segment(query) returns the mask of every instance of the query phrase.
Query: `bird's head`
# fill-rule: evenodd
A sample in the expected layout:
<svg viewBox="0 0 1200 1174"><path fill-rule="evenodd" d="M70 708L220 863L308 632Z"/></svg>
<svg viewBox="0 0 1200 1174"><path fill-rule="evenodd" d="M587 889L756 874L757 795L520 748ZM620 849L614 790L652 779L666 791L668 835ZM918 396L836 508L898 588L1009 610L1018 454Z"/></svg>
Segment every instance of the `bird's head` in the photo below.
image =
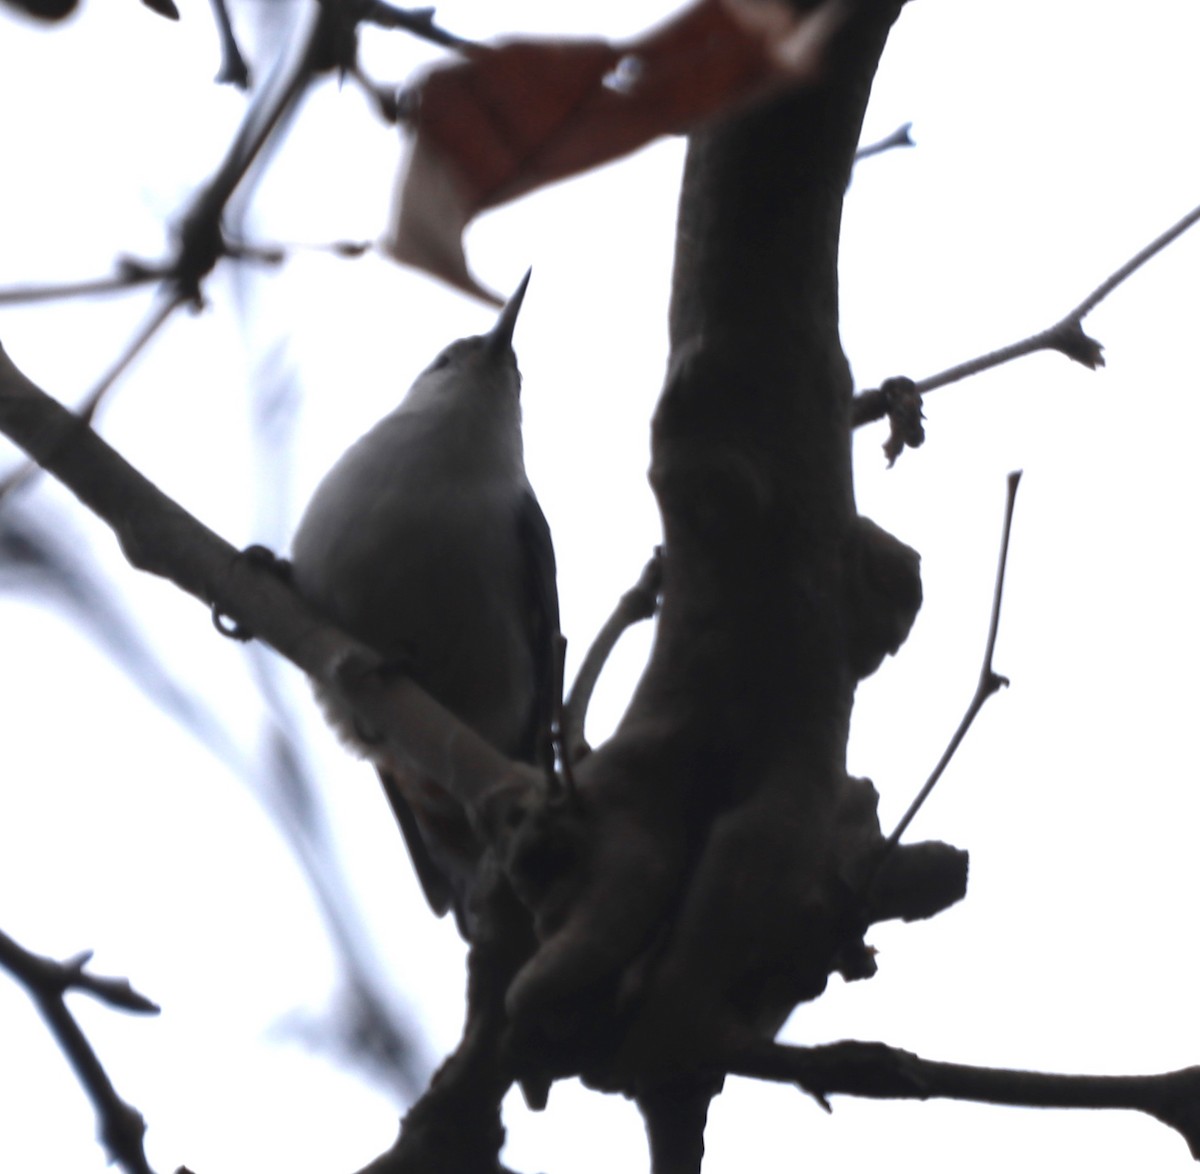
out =
<svg viewBox="0 0 1200 1174"><path fill-rule="evenodd" d="M503 307L492 329L486 334L459 339L446 346L417 378L404 403L410 409L446 410L475 406L505 410L519 403L521 378L512 344L512 338L531 272L527 271L519 286Z"/></svg>

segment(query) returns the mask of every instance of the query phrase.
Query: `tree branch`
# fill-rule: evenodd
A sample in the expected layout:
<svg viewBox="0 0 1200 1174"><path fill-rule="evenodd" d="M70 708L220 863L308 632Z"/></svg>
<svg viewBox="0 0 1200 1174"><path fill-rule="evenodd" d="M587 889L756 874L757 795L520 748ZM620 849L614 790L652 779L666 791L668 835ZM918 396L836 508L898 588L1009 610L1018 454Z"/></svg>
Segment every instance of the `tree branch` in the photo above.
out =
<svg viewBox="0 0 1200 1174"><path fill-rule="evenodd" d="M63 963L31 953L0 931L0 964L25 988L47 1024L91 1100L99 1121L99 1135L111 1162L121 1165L129 1174L153 1174L142 1145L146 1126L140 1113L119 1097L95 1052L65 1004L63 995L73 989L84 991L109 1006L136 1013L158 1014L158 1006L134 990L127 980L90 975L83 970L92 955L89 951Z"/></svg>
<svg viewBox="0 0 1200 1174"><path fill-rule="evenodd" d="M408 679L382 671L378 656L314 614L285 582L259 560L245 557L156 488L79 419L39 389L19 371L0 346L0 429L113 529L127 559L139 569L162 576L251 632L344 700L380 738L377 754L385 762L389 754L439 779L472 814L483 821L482 810L497 787L541 790L541 778L534 769L510 763Z"/></svg>
<svg viewBox="0 0 1200 1174"><path fill-rule="evenodd" d="M221 64L214 80L219 84L230 84L243 91L249 88L251 79L250 70L238 46L228 11L226 0L210 0L217 29L221 54Z"/></svg>
<svg viewBox="0 0 1200 1174"><path fill-rule="evenodd" d="M1009 684L1008 678L996 673L993 666L994 647L996 642L1015 499L1021 476L1020 470L1009 474L1007 481L1007 495L1001 545L993 596L989 630L981 669L975 692L959 725L930 776L886 841L883 860L898 844L903 834L927 799L954 755L986 701L1001 688Z"/></svg>
<svg viewBox="0 0 1200 1174"><path fill-rule="evenodd" d="M753 1043L740 1047L722 1059L720 1068L733 1074L796 1084L828 1109L828 1096L839 1094L882 1099L921 1099L939 1098L1038 1108L1122 1109L1144 1112L1179 1131L1194 1157L1200 1161L1200 1066L1147 1076L1068 1075L982 1067L928 1060L912 1053L877 1042L845 1041L816 1047Z"/></svg>
<svg viewBox="0 0 1200 1174"><path fill-rule="evenodd" d="M1054 350L1093 370L1104 365L1101 345L1083 332L1082 321L1094 308L1130 276L1179 237L1200 219L1200 205L1188 213L1109 276L1057 323L1026 338L918 381L902 380L917 397L933 390L1041 350ZM853 402L853 426L857 427L892 414L892 398L885 383L882 387L857 394Z"/></svg>
<svg viewBox="0 0 1200 1174"><path fill-rule="evenodd" d="M443 47L459 50L477 47L477 43L452 33L437 25L434 20L435 9L431 7L410 9L399 8L380 0L364 0L360 20L388 29L402 29L420 38Z"/></svg>
<svg viewBox="0 0 1200 1174"><path fill-rule="evenodd" d="M562 737L568 762L575 762L589 751L584 730L587 711L595 687L607 661L623 633L635 624L655 617L662 580L663 550L660 546L645 566L636 584L623 594L616 607L595 638L582 662L564 709Z"/></svg>
<svg viewBox="0 0 1200 1174"><path fill-rule="evenodd" d="M905 122L888 135L878 141L859 147L856 151L854 161L858 162L881 153L900 148L916 146L911 136L912 122Z"/></svg>
<svg viewBox="0 0 1200 1174"><path fill-rule="evenodd" d="M0 305L27 304L35 302L101 295L134 289L142 285L162 280L171 274L169 266L148 264L128 258L119 258L113 275L104 277L44 286L18 286L0 289Z"/></svg>

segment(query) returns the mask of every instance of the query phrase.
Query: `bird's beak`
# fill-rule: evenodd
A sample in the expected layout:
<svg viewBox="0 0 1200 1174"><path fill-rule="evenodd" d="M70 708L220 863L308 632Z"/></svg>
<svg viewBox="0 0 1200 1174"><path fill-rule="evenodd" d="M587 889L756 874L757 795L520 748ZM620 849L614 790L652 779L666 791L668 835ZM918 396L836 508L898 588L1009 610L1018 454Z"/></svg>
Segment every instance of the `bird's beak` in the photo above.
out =
<svg viewBox="0 0 1200 1174"><path fill-rule="evenodd" d="M532 270L529 269L514 292L504 306L491 331L485 336L489 353L495 356L510 352L512 347L512 338L517 320L524 298Z"/></svg>

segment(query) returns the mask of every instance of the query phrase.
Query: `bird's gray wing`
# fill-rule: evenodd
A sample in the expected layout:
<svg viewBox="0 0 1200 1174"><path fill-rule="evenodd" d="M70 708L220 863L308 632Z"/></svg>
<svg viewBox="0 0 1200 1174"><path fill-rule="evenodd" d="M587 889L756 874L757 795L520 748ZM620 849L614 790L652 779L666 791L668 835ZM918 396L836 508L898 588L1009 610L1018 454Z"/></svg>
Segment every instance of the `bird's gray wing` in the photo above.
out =
<svg viewBox="0 0 1200 1174"><path fill-rule="evenodd" d="M437 916L443 916L453 904L454 894L448 879L431 857L415 815L397 779L388 771L381 769L378 772L386 797L403 835L416 874L429 904Z"/></svg>
<svg viewBox="0 0 1200 1174"><path fill-rule="evenodd" d="M460 933L467 941L471 940L471 920L468 907L470 883L468 879L475 870L479 849L465 815L456 803L444 801L431 806L421 802L422 788L413 791L411 802L400 779L389 770L379 769L378 774L390 807L400 828L416 874L428 903L438 918L453 908ZM420 815L413 804L421 804Z"/></svg>
<svg viewBox="0 0 1200 1174"><path fill-rule="evenodd" d="M527 762L553 765L549 730L561 697L557 646L560 624L553 545L548 524L532 491L523 492L517 511L517 538L522 559L524 598L523 616L535 671L534 698L529 724L516 755ZM430 808L420 787L412 791L411 801L401 780L387 770L378 771L387 799L405 840L416 873L429 905L439 917L453 908L462 934L470 941L467 876L472 872L479 850L464 814L452 802Z"/></svg>
<svg viewBox="0 0 1200 1174"><path fill-rule="evenodd" d="M526 489L519 504L517 521L518 537L523 561L527 633L535 667L535 703L520 755L528 761L552 766L552 749L549 736L551 724L561 700L562 685L558 667L558 643L560 623L554 550L549 526L532 490Z"/></svg>

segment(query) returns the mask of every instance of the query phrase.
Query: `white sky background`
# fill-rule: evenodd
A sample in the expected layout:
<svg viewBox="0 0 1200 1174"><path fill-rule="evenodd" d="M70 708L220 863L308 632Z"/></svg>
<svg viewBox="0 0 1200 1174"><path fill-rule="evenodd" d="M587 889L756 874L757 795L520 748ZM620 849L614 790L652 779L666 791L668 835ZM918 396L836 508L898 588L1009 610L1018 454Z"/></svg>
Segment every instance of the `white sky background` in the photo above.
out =
<svg viewBox="0 0 1200 1174"><path fill-rule="evenodd" d="M1194 539L1198 237L1185 237L1112 296L1084 324L1105 345L1108 367L1096 374L1048 354L930 395L926 446L885 471L878 425L856 439L859 508L922 551L926 602L908 645L859 691L850 764L881 787L884 825L893 824L941 751L974 687L986 629L1007 471L1024 468L996 666L1014 685L992 700L909 838L943 838L972 852L968 899L927 924L876 928L880 973L798 1010L785 1033L794 1042L876 1037L935 1058L1074 1071L1150 1071L1200 1063L1195 997L1196 655ZM97 972L125 975L165 1008L158 1020L129 1019L76 998L78 1013L121 1093L147 1115L150 1162L204 1173L352 1171L390 1143L401 1106L285 1037L286 1016L324 1008L334 978L326 940L297 868L246 787L160 714L62 618L30 600L1 597L0 927L34 950L62 957L91 946ZM900 372L918 378L1047 325L1200 198L1195 129L1200 12L1186 3L920 3L905 11L886 54L865 127L868 141L911 119L919 147L864 163L848 196L843 243L843 339L860 388ZM501 290L535 268L515 342L525 375L526 461L556 537L564 624L576 659L657 538L646 429L663 370L674 207L684 145L673 141L487 216L469 239L476 271ZM386 410L444 341L485 328L492 313L420 276L380 263L307 255L256 282L251 321L240 321L226 275L211 280L207 314L177 316L105 407L99 428L124 455L232 543L283 540L261 524L245 424L246 384L263 352L283 339L306 392L292 487L295 511L339 452ZM119 252L158 256L164 224L221 157L243 99L210 83L218 58L207 2L182 0L183 23L170 26L136 4L84 2L83 16L49 32L0 17L0 285L102 275ZM839 1100L830 1119L794 1090L733 1082L712 1113L706 1174L838 1169L1183 1171L1192 1165L1182 1139L1144 1117ZM340 752L290 671L348 869L380 957L426 1036L430 1062L454 1044L461 1016L463 951L451 924L428 917L369 769ZM399 146L353 89L323 85L263 188L257 227L270 240L370 239L380 231ZM22 992L0 975L0 1170L100 1172L91 1108ZM241 649L218 638L193 600L126 567L109 536L63 493L44 483L69 532L104 560L163 655L253 749L259 705ZM30 377L74 403L122 348L148 303L138 295L0 311L0 340ZM640 1122L630 1105L561 1085L540 1117L510 1099L508 1164L527 1173L586 1174L647 1167ZM442 4L441 23L468 36L510 31L632 34L673 4ZM594 737L613 725L648 648L649 630L626 637L591 714ZM366 62L381 77L403 78L426 50L392 33L368 38Z"/></svg>

